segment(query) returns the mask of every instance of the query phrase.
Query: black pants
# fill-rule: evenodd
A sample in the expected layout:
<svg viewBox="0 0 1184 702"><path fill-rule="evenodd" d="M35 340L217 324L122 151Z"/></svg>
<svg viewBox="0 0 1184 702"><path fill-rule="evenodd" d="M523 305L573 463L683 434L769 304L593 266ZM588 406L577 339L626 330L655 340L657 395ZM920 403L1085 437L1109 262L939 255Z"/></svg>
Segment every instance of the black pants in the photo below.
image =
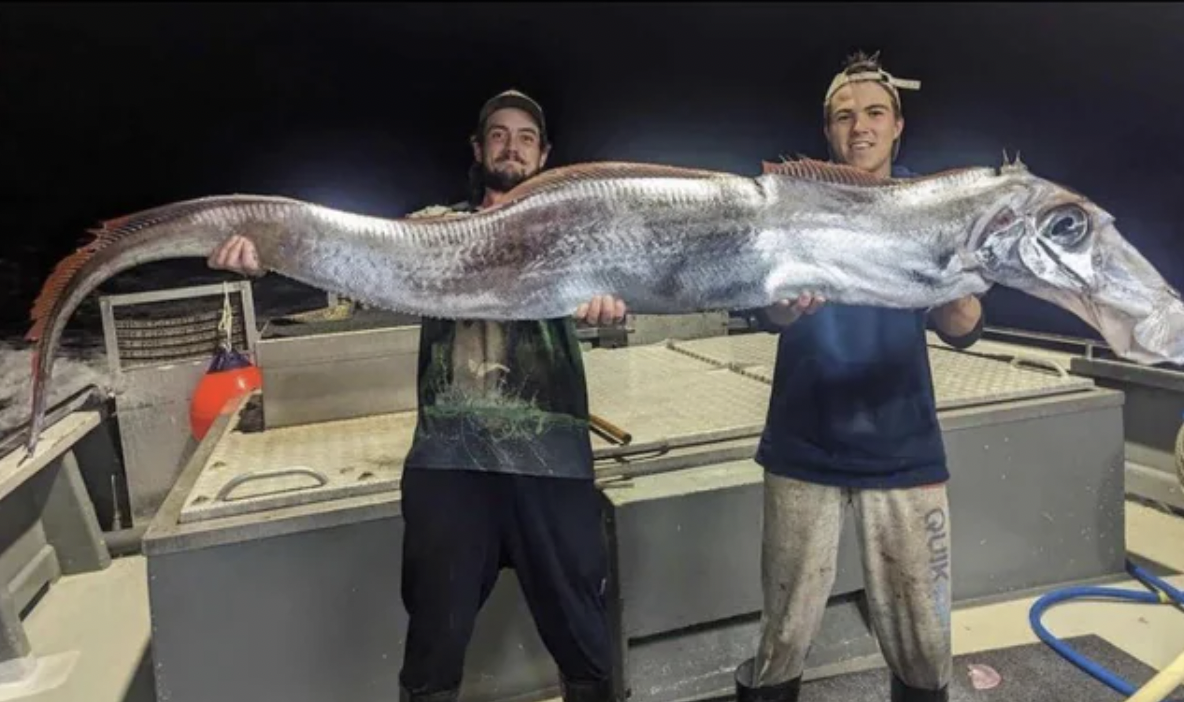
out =
<svg viewBox="0 0 1184 702"><path fill-rule="evenodd" d="M514 568L541 638L565 680L573 682L607 681L611 667L609 637L604 595L607 581L607 562L599 496L593 481L457 471L406 469L402 479L402 501L405 524L402 598L410 619L400 682L414 697L457 690L461 685L465 656L478 612L493 588L501 567Z"/></svg>

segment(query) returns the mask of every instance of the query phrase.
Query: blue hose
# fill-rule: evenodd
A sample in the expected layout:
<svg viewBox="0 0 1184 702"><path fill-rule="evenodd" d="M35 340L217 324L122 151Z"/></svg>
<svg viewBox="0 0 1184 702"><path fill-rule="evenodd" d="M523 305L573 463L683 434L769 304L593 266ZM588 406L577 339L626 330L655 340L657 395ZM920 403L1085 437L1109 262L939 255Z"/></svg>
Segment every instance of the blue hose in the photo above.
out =
<svg viewBox="0 0 1184 702"><path fill-rule="evenodd" d="M1134 694L1138 688L1107 669L1077 652L1049 632L1040 621L1044 611L1053 605L1076 598L1109 598L1156 604L1168 604L1173 601L1178 605L1184 605L1184 591L1177 590L1168 583L1128 561L1127 570L1136 579L1155 592L1130 591L1114 588L1083 586L1066 588L1045 594L1034 603L1030 610L1030 624L1039 638L1067 660L1118 692L1128 697Z"/></svg>

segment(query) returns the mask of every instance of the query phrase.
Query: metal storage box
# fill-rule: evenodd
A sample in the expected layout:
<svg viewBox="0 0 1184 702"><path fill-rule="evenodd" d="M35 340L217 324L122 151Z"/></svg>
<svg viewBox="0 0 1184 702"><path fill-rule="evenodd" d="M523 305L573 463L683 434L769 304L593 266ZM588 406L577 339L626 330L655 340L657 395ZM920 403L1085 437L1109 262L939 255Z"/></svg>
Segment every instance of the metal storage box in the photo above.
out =
<svg viewBox="0 0 1184 702"><path fill-rule="evenodd" d="M320 335L298 336L262 340L257 343L257 356L263 380L263 412L265 425L270 429L410 410L417 406L416 380L419 334L419 325L413 325Z"/></svg>
<svg viewBox="0 0 1184 702"><path fill-rule="evenodd" d="M361 702L397 700L406 618L399 595L402 528L398 480L413 424L409 410L251 433L237 431L243 411L224 419L203 443L146 535L158 690L174 702L254 700L263 695L292 702L340 699ZM618 658L618 686L636 701L669 702L731 693L731 668L754 650L758 620L761 471L750 461L763 420L774 337L753 335L586 352L592 410L634 435L633 444L618 447L593 436L606 507L606 529L611 549L610 607ZM1122 395L1065 372L932 347L931 356L953 481L950 488L955 605L1017 591L1122 576L1124 556ZM558 677L510 572L503 575L477 622L468 656L462 700L534 700L558 696ZM849 529L841 543L835 597L809 665L811 676L831 666L874 655L875 648L852 596L863 586L855 540Z"/></svg>

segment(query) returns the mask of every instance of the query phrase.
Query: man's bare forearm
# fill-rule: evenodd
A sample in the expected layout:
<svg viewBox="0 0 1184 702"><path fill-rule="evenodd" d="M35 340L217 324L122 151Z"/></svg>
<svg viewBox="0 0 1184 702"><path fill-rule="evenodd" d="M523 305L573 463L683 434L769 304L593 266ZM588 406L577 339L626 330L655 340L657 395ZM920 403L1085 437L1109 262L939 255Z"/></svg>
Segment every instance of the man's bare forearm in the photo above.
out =
<svg viewBox="0 0 1184 702"><path fill-rule="evenodd" d="M789 326L801 316L801 313L796 311L792 308L778 305L762 308L767 320L774 325L780 327Z"/></svg>
<svg viewBox="0 0 1184 702"><path fill-rule="evenodd" d="M932 310L930 315L939 334L947 343L964 348L976 342L981 332L983 312L980 300L973 295L953 301Z"/></svg>

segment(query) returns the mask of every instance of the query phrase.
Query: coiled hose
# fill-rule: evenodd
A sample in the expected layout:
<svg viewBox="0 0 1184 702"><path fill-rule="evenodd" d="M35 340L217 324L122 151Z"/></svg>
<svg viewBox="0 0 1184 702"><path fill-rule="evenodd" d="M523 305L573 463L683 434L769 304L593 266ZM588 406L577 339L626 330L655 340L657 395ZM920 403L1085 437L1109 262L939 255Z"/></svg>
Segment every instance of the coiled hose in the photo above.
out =
<svg viewBox="0 0 1184 702"><path fill-rule="evenodd" d="M1128 561L1127 570L1133 577L1149 588L1151 592L1132 591L1114 588L1084 586L1067 588L1044 595L1035 602L1030 610L1030 623L1037 636L1064 658L1111 688L1128 697L1128 702L1162 702L1168 693L1184 682L1184 652L1140 689L1093 661L1078 653L1050 633L1041 622L1042 615L1050 607L1058 603L1077 598L1108 598L1147 603L1184 605L1184 591L1177 590L1169 584ZM1176 465L1181 484L1184 485L1184 426L1180 427L1176 443Z"/></svg>
<svg viewBox="0 0 1184 702"><path fill-rule="evenodd" d="M1092 586L1071 587L1045 594L1035 602L1030 610L1030 624L1039 638L1064 658L1103 683L1126 696L1134 695L1137 690L1133 685L1104 667L1077 652L1049 632L1040 621L1044 613L1051 606L1069 600L1081 598L1117 599L1156 604L1171 604L1184 605L1184 593L1128 561L1127 570L1131 575L1153 591L1147 592ZM1162 697L1148 701L1160 702ZM1172 670L1171 665L1164 672Z"/></svg>
<svg viewBox="0 0 1184 702"><path fill-rule="evenodd" d="M1175 458L1178 477L1182 488L1184 488L1184 425L1183 423L1177 436L1175 452Z"/></svg>

